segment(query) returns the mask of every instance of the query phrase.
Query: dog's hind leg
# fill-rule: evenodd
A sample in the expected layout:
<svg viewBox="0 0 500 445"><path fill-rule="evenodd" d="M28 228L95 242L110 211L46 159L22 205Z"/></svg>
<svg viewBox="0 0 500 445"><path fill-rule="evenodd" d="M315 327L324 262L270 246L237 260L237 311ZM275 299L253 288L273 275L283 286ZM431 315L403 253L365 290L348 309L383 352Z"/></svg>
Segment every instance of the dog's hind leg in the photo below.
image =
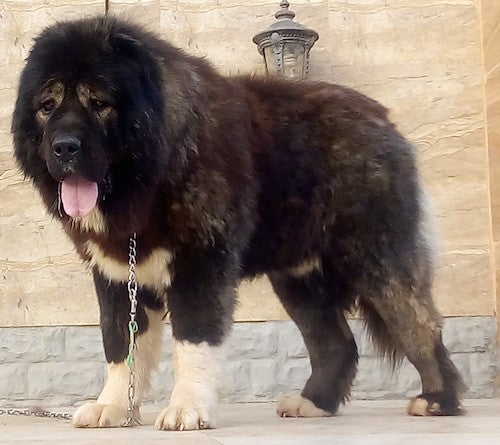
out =
<svg viewBox="0 0 500 445"><path fill-rule="evenodd" d="M110 281L98 272L94 271L94 279L100 307L100 322L105 353L107 361L107 379L103 389L96 403L90 402L79 407L73 416L73 426L83 428L112 427L123 426L127 420L129 370L126 360L128 354L129 340L128 326L130 306L126 291L125 284ZM139 287L138 294L137 320L139 328L136 339L135 366L135 389L133 413L134 420L140 421L140 414L139 409L142 397L149 387L150 376L151 372L158 364L165 311L163 302L157 298L153 292Z"/></svg>
<svg viewBox="0 0 500 445"><path fill-rule="evenodd" d="M278 415L284 417L312 417L329 416L335 414L339 406L349 397L351 385L356 373L358 355L355 340L346 320L343 310L326 288L320 272L313 270L305 274L289 273L270 273L270 279L277 294L288 313L300 330L309 353L312 372L300 396L288 396L280 402L277 409Z"/></svg>
<svg viewBox="0 0 500 445"><path fill-rule="evenodd" d="M395 277L388 279L383 284L379 278L372 277L360 291L360 304L375 342L381 351L394 358L405 355L420 374L422 385L422 394L411 400L408 409L408 414L421 416L434 415L457 415L461 413L460 396L465 387L459 373L450 359L448 351L442 342L441 327L441 317L435 308L430 294L430 280L426 272L419 277L412 277L413 283Z"/></svg>

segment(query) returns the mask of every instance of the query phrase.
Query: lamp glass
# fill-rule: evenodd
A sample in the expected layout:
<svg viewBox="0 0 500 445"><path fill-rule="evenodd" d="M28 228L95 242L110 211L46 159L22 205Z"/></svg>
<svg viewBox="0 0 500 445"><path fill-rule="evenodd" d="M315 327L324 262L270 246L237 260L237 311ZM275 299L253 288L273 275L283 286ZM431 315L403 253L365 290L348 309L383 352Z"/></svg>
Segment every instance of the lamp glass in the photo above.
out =
<svg viewBox="0 0 500 445"><path fill-rule="evenodd" d="M284 76L294 78L296 77L299 78L305 77L305 45L301 42L285 42L283 50L283 72Z"/></svg>
<svg viewBox="0 0 500 445"><path fill-rule="evenodd" d="M282 74L281 63L281 54L276 54L276 48L274 45L270 45L264 48L264 54L266 69L268 74L273 75L277 75ZM279 57L280 63L277 62Z"/></svg>

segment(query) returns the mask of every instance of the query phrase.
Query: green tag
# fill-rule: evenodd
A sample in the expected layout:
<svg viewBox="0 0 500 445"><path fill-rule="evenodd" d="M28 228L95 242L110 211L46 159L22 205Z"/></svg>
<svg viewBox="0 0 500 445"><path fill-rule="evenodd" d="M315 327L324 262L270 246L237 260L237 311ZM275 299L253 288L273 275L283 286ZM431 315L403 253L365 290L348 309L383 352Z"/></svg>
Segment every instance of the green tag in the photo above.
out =
<svg viewBox="0 0 500 445"><path fill-rule="evenodd" d="M138 329L138 326L137 321L129 321L129 331L132 333L137 333Z"/></svg>
<svg viewBox="0 0 500 445"><path fill-rule="evenodd" d="M131 368L134 366L135 362L135 344L131 344L129 347L129 352L126 359L128 367Z"/></svg>
<svg viewBox="0 0 500 445"><path fill-rule="evenodd" d="M127 359L127 364L129 368L131 368L133 367L135 362L134 361L134 356L132 354L128 354L127 358L126 361Z"/></svg>

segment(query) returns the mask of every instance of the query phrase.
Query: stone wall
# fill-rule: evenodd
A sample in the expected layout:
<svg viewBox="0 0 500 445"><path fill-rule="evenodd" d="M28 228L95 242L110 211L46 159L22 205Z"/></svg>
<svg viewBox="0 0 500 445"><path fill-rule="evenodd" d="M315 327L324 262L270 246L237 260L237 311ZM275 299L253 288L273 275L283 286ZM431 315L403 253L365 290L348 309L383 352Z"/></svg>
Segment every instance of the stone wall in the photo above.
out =
<svg viewBox="0 0 500 445"><path fill-rule="evenodd" d="M488 165L485 128L480 21L476 1L444 2L432 0L353 0L347 1L299 0L292 3L297 20L318 31L321 37L311 52L311 77L350 85L376 98L389 107L400 128L419 148L421 169L435 206L442 239L435 293L438 306L445 315L493 315L495 302L492 260ZM86 16L104 11L104 0L67 0L63 2L47 0L21 1L11 0L0 4L0 88L3 106L0 110L0 302L0 325L8 326L96 324L97 311L89 274L81 266L69 243L63 238L57 223L48 219L35 193L14 167L9 126L18 75L34 36L41 28L57 19ZM263 72L263 62L250 38L271 23L278 2L267 0L198 0L154 1L110 0L110 12L140 21L174 43L195 54L206 56L224 73ZM286 316L265 280L243 286L236 318L243 321L281 319ZM491 89L497 71L491 67ZM494 144L494 132L489 137Z"/></svg>
<svg viewBox="0 0 500 445"><path fill-rule="evenodd" d="M496 264L496 273L497 283L500 279L500 2L493 0L482 0L484 59L487 132L490 162L490 186L491 190L493 239ZM500 294L497 285L497 314L500 313Z"/></svg>
<svg viewBox="0 0 500 445"><path fill-rule="evenodd" d="M0 328L0 407L41 405L45 406L70 405L98 396L104 382L105 372L100 332L95 326L76 327ZM224 400L233 402L252 401L272 401L287 393L300 391L309 375L310 368L306 350L296 326L290 321L236 324L226 347L227 357L222 392ZM458 317L445 319L443 340L452 353L451 357L462 373L468 387L467 397L491 397L493 393L492 381L495 371L495 317ZM350 324L356 338L360 355L358 373L353 386L353 397L359 399L399 398L417 394L420 389L420 381L414 368L406 361L393 372L387 363L380 360L367 340L361 322L353 319ZM158 371L154 376L152 387L148 400L154 402L166 401L173 387L170 330L167 326L164 337L165 342Z"/></svg>

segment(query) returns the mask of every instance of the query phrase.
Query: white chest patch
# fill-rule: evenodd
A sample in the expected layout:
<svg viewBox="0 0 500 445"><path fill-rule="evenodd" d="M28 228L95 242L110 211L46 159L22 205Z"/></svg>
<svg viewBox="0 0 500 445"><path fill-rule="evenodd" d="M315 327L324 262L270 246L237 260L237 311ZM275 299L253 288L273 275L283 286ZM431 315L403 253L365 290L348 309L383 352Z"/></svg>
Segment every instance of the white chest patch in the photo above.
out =
<svg viewBox="0 0 500 445"><path fill-rule="evenodd" d="M136 270L136 277L137 281L140 286L146 286L162 293L170 284L171 279L169 271L169 267L172 257L170 251L159 248L152 251L147 258L137 263ZM91 257L90 264L92 267L96 266L101 273L109 279L120 282L127 282L128 278L129 267L127 263L121 262L106 255L98 245L92 241L87 241L86 246L86 250Z"/></svg>

